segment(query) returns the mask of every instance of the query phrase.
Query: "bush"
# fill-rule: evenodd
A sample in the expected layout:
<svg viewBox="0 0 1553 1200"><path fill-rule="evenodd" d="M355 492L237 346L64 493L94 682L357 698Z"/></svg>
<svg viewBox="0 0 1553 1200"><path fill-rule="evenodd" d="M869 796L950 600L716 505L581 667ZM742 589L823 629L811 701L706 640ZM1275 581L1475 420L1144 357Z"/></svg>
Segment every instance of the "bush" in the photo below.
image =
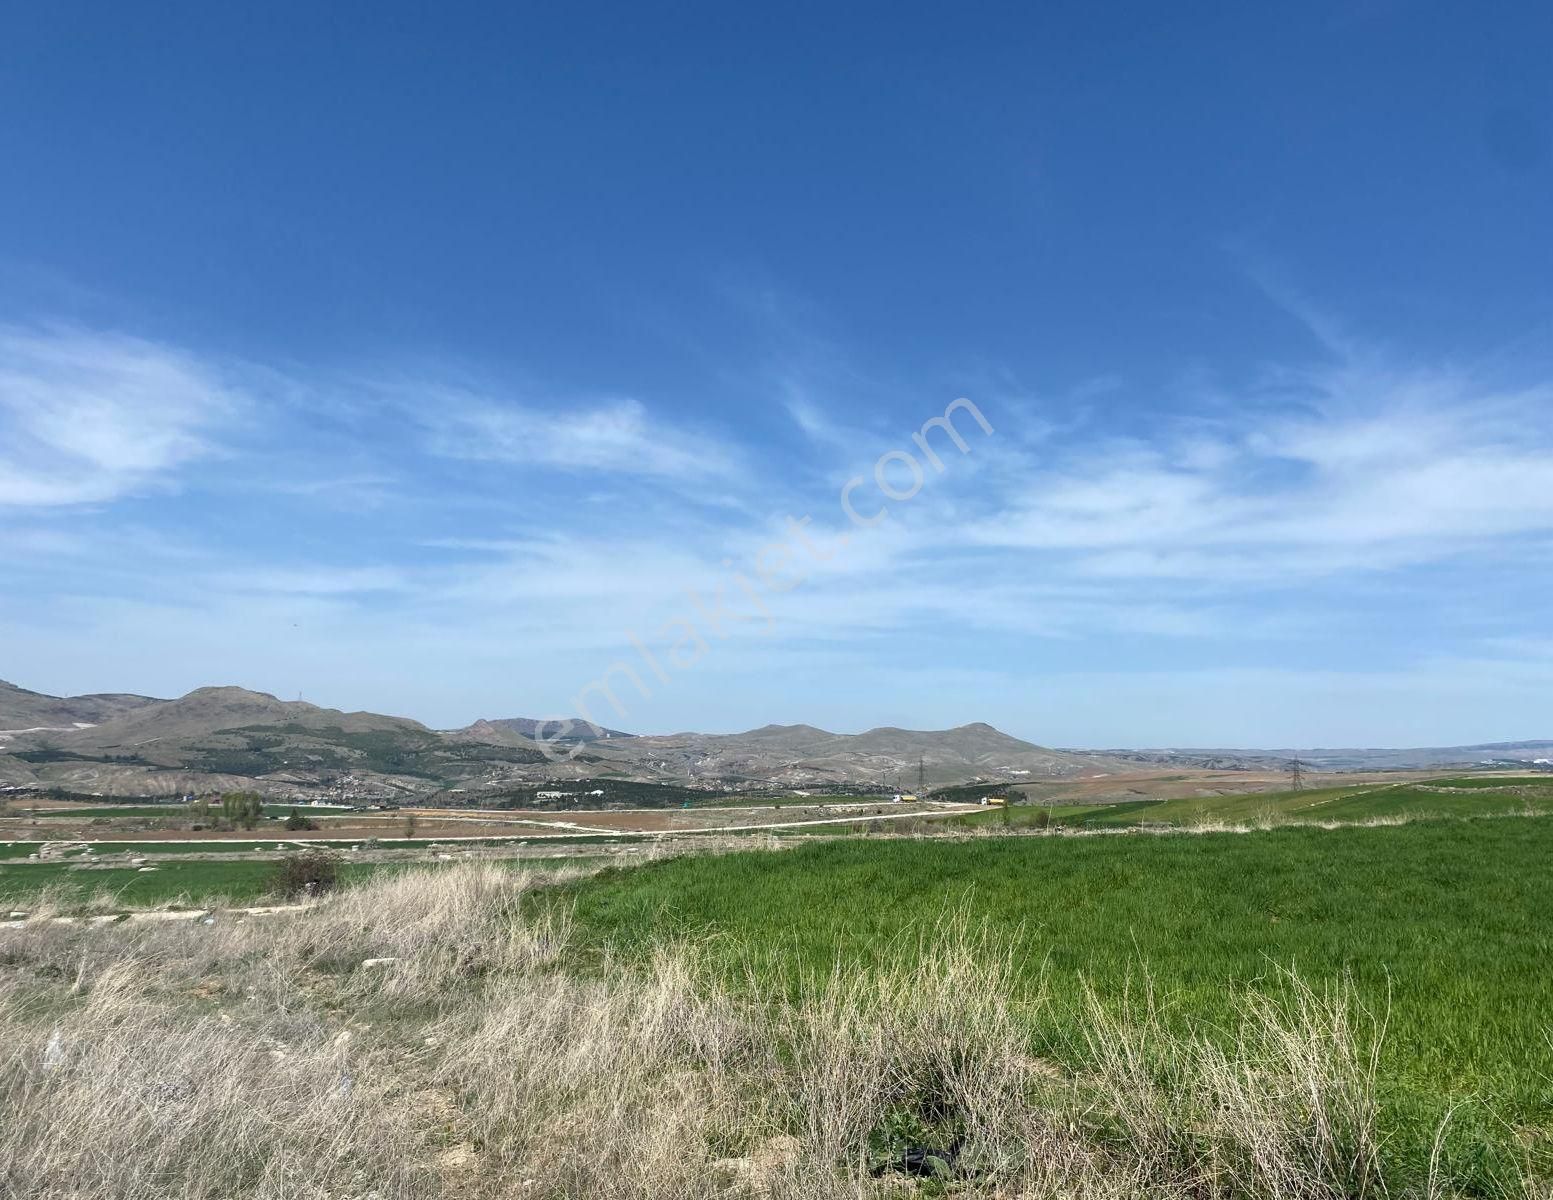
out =
<svg viewBox="0 0 1553 1200"><path fill-rule="evenodd" d="M293 807L284 823L285 829L289 831L316 831L319 827L317 822L301 813L297 808Z"/></svg>
<svg viewBox="0 0 1553 1200"><path fill-rule="evenodd" d="M336 890L341 882L341 863L336 855L320 850L309 851L288 855L277 864L271 880L270 891L283 898L292 899L303 896L320 896Z"/></svg>

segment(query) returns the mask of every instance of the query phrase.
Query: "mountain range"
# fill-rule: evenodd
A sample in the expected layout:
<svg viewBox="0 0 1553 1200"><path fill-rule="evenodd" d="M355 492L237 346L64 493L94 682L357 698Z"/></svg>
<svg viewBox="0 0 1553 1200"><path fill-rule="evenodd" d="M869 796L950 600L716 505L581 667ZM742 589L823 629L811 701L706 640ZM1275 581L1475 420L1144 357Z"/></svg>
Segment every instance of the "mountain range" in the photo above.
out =
<svg viewBox="0 0 1553 1200"><path fill-rule="evenodd" d="M737 734L636 735L524 718L485 719L457 730L435 730L408 718L365 712L344 712L234 687L206 687L172 701L127 693L56 698L0 682L0 787L10 790L56 789L78 795L160 796L251 788L277 798L466 803L510 801L550 783L591 779L686 789L902 790L979 782L1033 783L1098 777L1165 765L1223 770L1267 770L1297 757L1294 751L1194 750L1057 750L1022 741L981 722L935 732L882 727L858 734L838 734L807 725L771 725ZM1431 750L1352 750L1306 752L1297 756L1317 770L1425 769L1461 765L1534 763L1553 758L1553 741ZM547 755L536 737L552 740Z"/></svg>
<svg viewBox="0 0 1553 1200"><path fill-rule="evenodd" d="M1092 774L1119 766L1099 756L1048 750L977 723L939 732L881 728L857 735L836 734L809 726L769 726L742 734L635 736L614 730L563 729L556 723L524 718L482 720L458 730L434 730L410 719L365 712L343 712L234 687L204 687L172 701L139 696L52 697L0 682L0 784L13 790L53 788L84 795L145 796L251 788L279 797L472 802L558 781L603 779L711 790L769 787L876 790L1002 779L1032 781ZM554 739L549 755L535 738Z"/></svg>

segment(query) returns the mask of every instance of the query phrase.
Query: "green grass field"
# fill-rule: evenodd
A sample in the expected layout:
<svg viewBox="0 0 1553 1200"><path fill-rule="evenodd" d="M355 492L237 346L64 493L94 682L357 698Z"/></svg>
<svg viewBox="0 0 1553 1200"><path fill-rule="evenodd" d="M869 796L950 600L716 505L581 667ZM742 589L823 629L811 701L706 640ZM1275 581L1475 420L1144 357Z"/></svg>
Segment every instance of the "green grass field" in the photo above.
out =
<svg viewBox="0 0 1553 1200"><path fill-rule="evenodd" d="M110 858L114 856L207 853L213 854L234 853L274 852L277 841L182 840L178 841L154 842L148 841L86 842L87 851L69 856L74 861L79 861L87 852ZM0 843L0 858L24 858L37 851L41 842ZM294 844L287 842L286 849L295 849Z"/></svg>
<svg viewBox="0 0 1553 1200"><path fill-rule="evenodd" d="M1526 776L1479 776L1457 777L1433 781L1435 785L1461 789L1493 789L1507 787L1525 787L1545 789L1553 792L1553 772L1545 772L1541 774Z"/></svg>
<svg viewBox="0 0 1553 1200"><path fill-rule="evenodd" d="M947 827L981 828L1010 826L1019 827L1037 826L1047 822L1055 825L1081 826L1096 818L1131 818L1140 822L1147 819L1146 810L1164 802L1151 799L1110 804L1067 805L1061 804L1047 805L1032 801L1015 804L1005 811L1002 807L989 807L984 811L943 819Z"/></svg>
<svg viewBox="0 0 1553 1200"><path fill-rule="evenodd" d="M881 839L816 843L780 853L747 852L673 860L625 871L609 870L546 899L575 905L578 922L593 944L639 953L659 937L693 937L708 948L732 985L782 990L804 971L827 971L837 959L863 969L887 947L907 948L943 913L965 909L1011 943L1028 978L1044 977L1062 1009L1077 1013L1084 979L1113 1001L1147 973L1175 1019L1214 1034L1232 1023L1234 988L1277 985L1279 968L1291 968L1317 987L1349 977L1366 1005L1390 1012L1384 1071L1389 1122L1414 1159L1425 1154L1436 1123L1454 1100L1479 1099L1454 1121L1451 1144L1457 1157L1490 1157L1484 1146L1507 1144L1496 1122L1553 1135L1553 918L1553 819L1512 818L1328 830L1294 828L1247 834L984 839L961 842Z"/></svg>
<svg viewBox="0 0 1553 1200"><path fill-rule="evenodd" d="M83 901L101 892L113 894L116 903L128 907L152 906L187 894L196 904L209 897L223 896L237 902L256 900L266 892L273 865L262 861L192 861L159 863L156 871L143 873L133 867L82 869L67 863L0 865L0 903L23 907L45 887Z"/></svg>
<svg viewBox="0 0 1553 1200"><path fill-rule="evenodd" d="M40 821L73 820L103 818L166 818L187 819L188 811L184 805L120 805L85 807L65 809L30 809L23 804L13 806L16 812L29 821L35 817Z"/></svg>
<svg viewBox="0 0 1553 1200"><path fill-rule="evenodd" d="M26 908L45 888L69 901L84 903L103 892L111 895L114 908L150 907L185 897L196 906L220 898L241 904L266 899L275 862L258 860L225 861L155 861L156 871L144 872L134 867L105 867L81 868L69 863L0 864L0 905ZM393 862L385 863L344 863L345 882L357 882L380 872L442 867L450 864L434 862ZM597 859L582 855L560 859L524 860L524 869L553 870L564 866L589 865Z"/></svg>
<svg viewBox="0 0 1553 1200"><path fill-rule="evenodd" d="M1050 819L1054 824L1102 828L1146 824L1189 826L1207 823L1249 824L1300 821L1363 821L1372 819L1492 816L1533 810L1553 813L1553 776L1517 780L1455 779L1416 784L1370 784L1292 792L1250 793L1156 800L1138 800L1106 804L1050 806ZM1016 804L1008 815L1011 824L1026 825L1038 823L1047 806L1034 799ZM956 822L971 826L1000 825L1005 818L998 809L956 818Z"/></svg>

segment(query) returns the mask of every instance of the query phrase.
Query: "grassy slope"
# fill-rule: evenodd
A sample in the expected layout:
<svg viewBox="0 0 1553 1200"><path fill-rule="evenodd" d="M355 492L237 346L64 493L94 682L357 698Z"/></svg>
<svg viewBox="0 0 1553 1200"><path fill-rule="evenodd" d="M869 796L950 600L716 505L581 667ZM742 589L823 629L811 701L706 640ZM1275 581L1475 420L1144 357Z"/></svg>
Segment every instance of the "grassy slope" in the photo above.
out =
<svg viewBox="0 0 1553 1200"><path fill-rule="evenodd" d="M1385 1072L1393 1113L1409 1143L1420 1147L1450 1098L1487 1096L1511 1122L1553 1125L1553 974L1546 969L1553 946L1553 820L1508 818L1490 821L1421 823L1400 827L1183 836L982 839L959 843L905 840L818 843L779 854L753 852L672 861L599 877L566 890L583 928L596 940L639 948L662 934L717 933L709 942L734 977L753 951L770 986L792 969L826 969L836 955L860 965L945 912L964 906L1013 940L1029 975L1046 970L1055 993L1076 1001L1085 976L1107 997L1117 997L1145 962L1157 988L1182 1018L1229 1025L1232 984L1269 979L1284 965L1315 984L1351 976L1364 1000L1380 1009L1392 1005Z"/></svg>

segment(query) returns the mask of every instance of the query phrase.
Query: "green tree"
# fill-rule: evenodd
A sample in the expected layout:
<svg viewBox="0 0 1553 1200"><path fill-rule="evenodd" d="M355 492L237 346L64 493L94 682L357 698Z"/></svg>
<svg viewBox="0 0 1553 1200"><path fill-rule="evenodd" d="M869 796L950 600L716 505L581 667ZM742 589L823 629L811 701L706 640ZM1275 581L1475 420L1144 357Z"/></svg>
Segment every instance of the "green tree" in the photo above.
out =
<svg viewBox="0 0 1553 1200"><path fill-rule="evenodd" d="M222 795L222 813L224 821L232 828L240 827L251 830L259 823L263 814L263 799L255 792L233 792Z"/></svg>

